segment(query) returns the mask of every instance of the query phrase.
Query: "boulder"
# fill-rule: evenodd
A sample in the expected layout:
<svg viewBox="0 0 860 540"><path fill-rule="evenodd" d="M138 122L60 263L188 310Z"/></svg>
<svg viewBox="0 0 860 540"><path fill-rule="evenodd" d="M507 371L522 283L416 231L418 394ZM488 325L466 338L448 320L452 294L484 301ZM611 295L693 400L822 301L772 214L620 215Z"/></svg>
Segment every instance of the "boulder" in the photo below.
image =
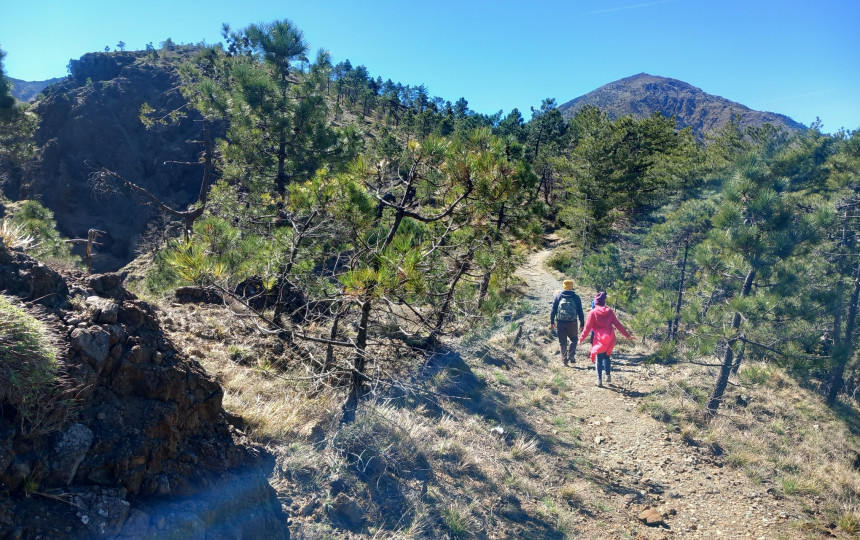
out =
<svg viewBox="0 0 860 540"><path fill-rule="evenodd" d="M97 296L91 296L86 299L86 304L90 307L93 312L93 318L94 322L102 324L113 324L117 322L119 307L116 302L108 299Z"/></svg>
<svg viewBox="0 0 860 540"><path fill-rule="evenodd" d="M91 538L97 539L108 538L120 534L131 506L124 498L123 490L117 489L85 488L79 488L71 491L70 501L77 509L76 516L92 534Z"/></svg>
<svg viewBox="0 0 860 540"><path fill-rule="evenodd" d="M92 431L84 425L79 423L74 423L54 436L53 445L47 467L47 474L45 478L45 484L52 486L67 486L71 483L80 464L91 446L94 436Z"/></svg>
<svg viewBox="0 0 860 540"><path fill-rule="evenodd" d="M223 304L224 300L220 292L212 288L206 287L188 286L178 287L175 292L175 296L178 302L183 303L195 303L218 304Z"/></svg>
<svg viewBox="0 0 860 540"><path fill-rule="evenodd" d="M41 264L37 264L30 269L29 273L31 277L29 300L36 301L47 305L54 306L63 303L68 295L68 288L60 274L48 267Z"/></svg>
<svg viewBox="0 0 860 540"><path fill-rule="evenodd" d="M83 358L94 370L96 374L100 373L103 368L109 352L110 338L109 333L100 327L96 326L83 329L79 328L74 329L71 334L71 348L80 353Z"/></svg>
<svg viewBox="0 0 860 540"><path fill-rule="evenodd" d="M129 540L143 538L148 534L150 526L150 516L146 513L137 509L132 509L129 514L122 528L119 538L121 540Z"/></svg>

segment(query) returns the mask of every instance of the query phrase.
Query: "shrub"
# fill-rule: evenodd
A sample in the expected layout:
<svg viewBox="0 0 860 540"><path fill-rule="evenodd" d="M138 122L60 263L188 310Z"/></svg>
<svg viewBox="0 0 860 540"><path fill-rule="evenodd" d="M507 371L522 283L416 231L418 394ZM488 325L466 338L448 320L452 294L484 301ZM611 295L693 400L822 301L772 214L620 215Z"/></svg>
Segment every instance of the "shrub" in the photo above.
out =
<svg viewBox="0 0 860 540"><path fill-rule="evenodd" d="M57 348L49 336L45 327L40 321L12 303L9 299L0 294L0 403L12 404L25 432L49 431L63 418L68 406L67 400L62 399L63 391Z"/></svg>
<svg viewBox="0 0 860 540"><path fill-rule="evenodd" d="M546 263L548 266L562 273L567 274L573 266L573 258L574 256L572 251L564 249L557 249L547 258Z"/></svg>
<svg viewBox="0 0 860 540"><path fill-rule="evenodd" d="M10 229L14 227L20 237L28 238L27 245L20 246L28 251L33 257L42 262L52 260L66 262L79 262L78 258L72 255L70 246L58 233L52 212L36 201L22 201L9 206L11 218Z"/></svg>
<svg viewBox="0 0 860 540"><path fill-rule="evenodd" d="M442 509L442 518L445 525L448 529L453 537L458 538L462 538L471 535L469 524L470 521L468 511L463 511L458 506L452 505Z"/></svg>
<svg viewBox="0 0 860 540"><path fill-rule="evenodd" d="M22 226L13 224L11 220L7 219L3 219L0 223L0 241L6 248L17 249L28 249L36 242L32 236L28 235Z"/></svg>

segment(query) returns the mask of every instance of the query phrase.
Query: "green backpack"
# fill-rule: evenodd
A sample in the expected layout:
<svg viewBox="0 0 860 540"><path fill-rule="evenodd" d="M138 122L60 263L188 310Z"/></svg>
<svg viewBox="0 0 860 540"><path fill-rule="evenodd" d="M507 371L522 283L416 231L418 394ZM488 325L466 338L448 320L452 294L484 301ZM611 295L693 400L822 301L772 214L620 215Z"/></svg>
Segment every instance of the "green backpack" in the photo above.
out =
<svg viewBox="0 0 860 540"><path fill-rule="evenodd" d="M558 306L558 312L557 317L559 321L566 322L575 321L577 318L577 311L575 299L570 296L561 296Z"/></svg>

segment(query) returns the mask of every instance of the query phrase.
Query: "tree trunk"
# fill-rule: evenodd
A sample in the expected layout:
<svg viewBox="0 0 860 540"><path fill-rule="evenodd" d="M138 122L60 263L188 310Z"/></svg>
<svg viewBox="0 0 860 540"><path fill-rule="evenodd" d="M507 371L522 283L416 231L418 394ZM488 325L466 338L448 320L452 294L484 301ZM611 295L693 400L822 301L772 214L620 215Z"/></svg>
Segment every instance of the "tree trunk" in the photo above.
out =
<svg viewBox="0 0 860 540"><path fill-rule="evenodd" d="M286 188L286 173L285 169L286 153L287 142L286 139L286 135L282 133L280 137L277 156L278 158L278 167L276 179L276 188L279 195L284 196Z"/></svg>
<svg viewBox="0 0 860 540"><path fill-rule="evenodd" d="M744 358L745 354L746 343L745 341L741 343L741 347L737 355L733 365L731 373L734 375L737 375L740 366Z"/></svg>
<svg viewBox="0 0 860 540"><path fill-rule="evenodd" d="M468 270L470 266L472 257L474 253L474 249L470 249L465 256L457 274L453 277L448 289L444 302L437 316L436 324L427 339L427 344L430 345L434 344L441 333L443 324L448 314L454 295L456 287L461 278Z"/></svg>
<svg viewBox="0 0 860 540"><path fill-rule="evenodd" d="M330 342L326 349L326 355L324 364L322 367L322 373L327 373L334 361L334 347ZM341 310L338 310L335 314L333 318L329 336L329 340L333 342L337 336L339 321L342 314Z"/></svg>
<svg viewBox="0 0 860 540"><path fill-rule="evenodd" d="M739 339L739 330L742 318L740 312L735 312L732 322L731 327L734 337L729 340L727 344L719 375L716 382L715 387L707 405L707 409L711 416L715 416L722 399L725 390L734 364L734 346ZM752 268L746 276L740 297L744 297L749 296L756 273L756 269Z"/></svg>
<svg viewBox="0 0 860 540"><path fill-rule="evenodd" d="M858 305L860 301L860 263L855 270L853 288L848 309L843 341L838 348L834 341L833 362L829 376L829 386L826 398L826 403L832 406L844 384L844 374L848 360L853 357L855 348L853 342L853 335L856 328Z"/></svg>
<svg viewBox="0 0 860 540"><path fill-rule="evenodd" d="M372 302L368 297L361 305L361 314L356 341L356 348L353 360L353 367L351 377L349 397L344 405L342 423L345 424L351 423L355 418L357 410L359 398L361 394L361 387L365 379L364 371L366 363L366 356L365 356L367 340L369 317L371 312Z"/></svg>
<svg viewBox="0 0 860 540"><path fill-rule="evenodd" d="M689 238L685 242L685 248L678 291L678 295L675 308L675 317L673 322L670 326L671 330L671 334L670 338L673 342L677 340L677 333L679 325L682 303L685 280L686 268L688 260L689 244Z"/></svg>

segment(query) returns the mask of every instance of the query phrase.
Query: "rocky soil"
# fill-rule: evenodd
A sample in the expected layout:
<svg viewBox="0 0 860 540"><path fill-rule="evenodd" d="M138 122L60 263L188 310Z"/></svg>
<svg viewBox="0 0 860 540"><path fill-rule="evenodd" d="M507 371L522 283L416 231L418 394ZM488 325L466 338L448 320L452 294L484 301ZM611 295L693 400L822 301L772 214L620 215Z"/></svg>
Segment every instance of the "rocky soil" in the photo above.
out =
<svg viewBox="0 0 860 540"><path fill-rule="evenodd" d="M60 274L19 253L0 248L0 291L28 306L45 324L64 353L63 363L71 406L52 429L30 430L11 403L0 403L0 538L109 538L140 539L169 537L194 538L288 538L287 518L267 481L275 460L260 447L251 443L229 424L222 407L223 391L198 363L179 352L161 331L159 319L152 307L124 289L115 273L90 276L76 273Z"/></svg>
<svg viewBox="0 0 860 540"><path fill-rule="evenodd" d="M604 487L594 504L602 510L595 515L582 514L576 529L582 538L753 538L758 539L820 537L821 532L806 532L807 524L815 513L809 506L782 497L773 486L754 482L741 471L724 464L718 447L690 444L681 435L640 410L650 392L665 385L671 367L643 364L641 355L619 336L619 346L613 359L613 382L597 388L593 366L588 358L588 343L579 346L575 363L564 372L569 389L558 406L541 413L549 417L565 416L577 420L579 447L570 458L587 459L593 468L591 474ZM528 296L536 303L543 303L562 287L560 280L545 269L543 262L551 252L546 250L534 254L520 273L528 285ZM547 337L541 338L536 333L523 338L539 342L551 360L543 369L560 367L558 344ZM547 434L563 439L571 435L549 425ZM525 320L524 325L548 325L548 316L545 320ZM591 297L589 292L579 291L585 305Z"/></svg>

